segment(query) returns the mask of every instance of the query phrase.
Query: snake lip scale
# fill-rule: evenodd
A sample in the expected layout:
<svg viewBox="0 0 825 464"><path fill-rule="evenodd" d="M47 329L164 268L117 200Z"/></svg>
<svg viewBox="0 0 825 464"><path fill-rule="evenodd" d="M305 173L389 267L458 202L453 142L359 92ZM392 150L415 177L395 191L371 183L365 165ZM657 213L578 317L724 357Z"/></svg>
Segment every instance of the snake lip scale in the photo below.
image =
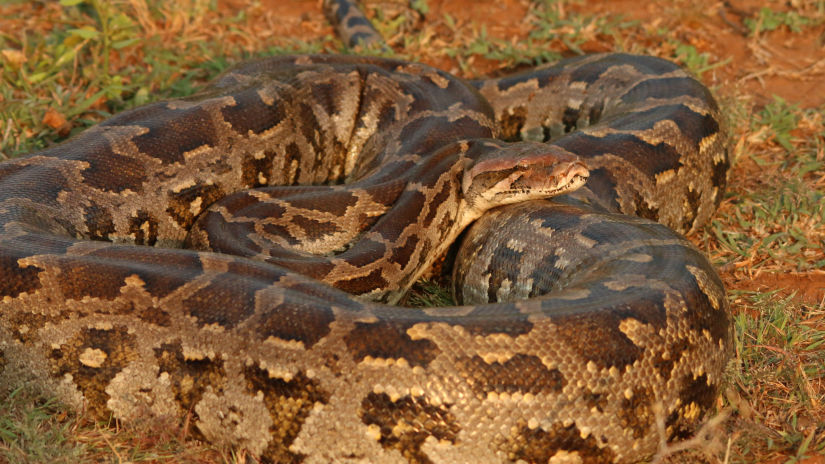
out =
<svg viewBox="0 0 825 464"><path fill-rule="evenodd" d="M467 82L425 65L383 58L323 55L280 56L239 64L193 97L150 104L121 113L59 145L0 164L0 388L8 391L26 383L98 418L179 417L191 412L196 436L221 445L243 447L265 462L638 462L656 454L662 441L689 437L714 405L732 345L732 325L724 287L708 259L680 235L706 223L723 196L728 166L726 130L713 96L699 82L665 59L625 54L600 54L574 58L502 78ZM453 272L454 293L463 306L419 309L391 305L459 238Z"/></svg>

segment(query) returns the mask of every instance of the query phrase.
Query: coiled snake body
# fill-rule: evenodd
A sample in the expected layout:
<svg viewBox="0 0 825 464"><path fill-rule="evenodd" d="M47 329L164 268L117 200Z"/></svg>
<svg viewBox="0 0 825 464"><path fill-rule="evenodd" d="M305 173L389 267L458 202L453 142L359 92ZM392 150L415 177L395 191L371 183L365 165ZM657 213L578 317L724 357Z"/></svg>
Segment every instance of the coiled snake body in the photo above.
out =
<svg viewBox="0 0 825 464"><path fill-rule="evenodd" d="M267 462L631 462L653 455L662 440L688 436L714 402L730 347L730 321L724 290L711 265L688 242L662 225L616 213L634 213L686 232L706 221L723 193L727 160L717 107L706 89L672 64L649 57L609 54L577 58L521 75L469 84L427 66L374 58L315 56L281 57L245 64L227 73L198 96L125 111L61 145L0 165L0 383L9 389L33 379L39 387L102 418L193 414L198 433L215 443L243 446ZM373 303L396 301L474 218L495 205L563 192L585 180L581 164L571 153L583 158L591 171L585 187L555 202L527 201L487 212L465 236L455 265L456 294L470 306L416 309ZM510 144L495 138L546 140Z"/></svg>

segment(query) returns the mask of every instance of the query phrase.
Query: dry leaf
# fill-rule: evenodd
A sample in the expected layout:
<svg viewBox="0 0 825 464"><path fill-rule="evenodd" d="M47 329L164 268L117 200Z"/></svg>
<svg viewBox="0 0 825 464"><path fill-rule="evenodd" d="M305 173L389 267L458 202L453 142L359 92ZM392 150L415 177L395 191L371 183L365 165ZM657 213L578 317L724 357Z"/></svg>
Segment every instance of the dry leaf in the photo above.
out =
<svg viewBox="0 0 825 464"><path fill-rule="evenodd" d="M18 68L26 61L26 57L21 51L13 49L3 49L0 53L3 57L5 61L9 62L13 67Z"/></svg>
<svg viewBox="0 0 825 464"><path fill-rule="evenodd" d="M67 136L71 129L71 125L62 114L50 107L46 112L42 120L42 123L56 130L60 136Z"/></svg>

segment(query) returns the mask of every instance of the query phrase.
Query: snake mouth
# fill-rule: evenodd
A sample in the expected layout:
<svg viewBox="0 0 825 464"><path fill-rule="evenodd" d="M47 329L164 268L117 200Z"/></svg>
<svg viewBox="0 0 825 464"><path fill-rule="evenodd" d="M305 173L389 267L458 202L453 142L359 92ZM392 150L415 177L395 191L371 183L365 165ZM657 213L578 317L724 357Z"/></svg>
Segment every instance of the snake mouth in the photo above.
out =
<svg viewBox="0 0 825 464"><path fill-rule="evenodd" d="M584 165L584 173L578 172L570 173L568 179L561 188L548 196L554 196L563 194L571 192L576 190L584 186L589 178L589 172Z"/></svg>
<svg viewBox="0 0 825 464"><path fill-rule="evenodd" d="M589 172L585 163L577 159L572 161L559 161L549 166L540 164L529 166L516 178L510 181L510 188L504 191L521 192L528 199L545 198L570 192L579 188L585 184L589 176ZM515 201L522 201L518 197Z"/></svg>
<svg viewBox="0 0 825 464"><path fill-rule="evenodd" d="M574 154L555 146L541 143L523 142L503 147L495 153L479 161L466 173L463 187L465 198L469 204L481 209L531 200L548 198L573 191L581 187L586 183L589 173L586 164Z"/></svg>

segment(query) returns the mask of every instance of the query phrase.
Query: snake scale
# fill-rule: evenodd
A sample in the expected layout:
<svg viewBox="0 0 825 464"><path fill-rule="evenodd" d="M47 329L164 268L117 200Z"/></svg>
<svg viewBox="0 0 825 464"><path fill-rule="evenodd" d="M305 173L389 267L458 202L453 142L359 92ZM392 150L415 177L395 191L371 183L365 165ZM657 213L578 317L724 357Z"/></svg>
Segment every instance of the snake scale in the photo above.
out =
<svg viewBox="0 0 825 464"><path fill-rule="evenodd" d="M731 346L731 322L723 286L706 258L675 231L692 231L710 217L724 190L728 162L719 110L707 89L675 65L657 58L605 53L575 58L517 75L469 83L427 66L389 59L316 55L275 57L239 65L195 96L127 110L59 145L0 165L0 387L8 390L27 382L98 418L181 417L190 412L198 436L218 444L244 447L265 462L634 462L653 456L662 441L689 437L714 403ZM465 226L480 216L461 239L454 267L455 293L466 306L418 309L391 305L443 254Z"/></svg>

